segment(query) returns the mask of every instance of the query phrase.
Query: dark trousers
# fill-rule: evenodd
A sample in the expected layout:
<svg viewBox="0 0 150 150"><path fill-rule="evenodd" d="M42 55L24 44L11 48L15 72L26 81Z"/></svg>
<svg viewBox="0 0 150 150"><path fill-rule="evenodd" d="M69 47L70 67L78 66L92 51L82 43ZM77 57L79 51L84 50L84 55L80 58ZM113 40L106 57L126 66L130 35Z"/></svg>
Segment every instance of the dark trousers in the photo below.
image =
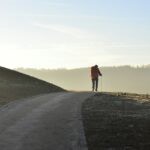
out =
<svg viewBox="0 0 150 150"><path fill-rule="evenodd" d="M98 89L98 78L94 78L93 80L92 78L92 91L97 91Z"/></svg>

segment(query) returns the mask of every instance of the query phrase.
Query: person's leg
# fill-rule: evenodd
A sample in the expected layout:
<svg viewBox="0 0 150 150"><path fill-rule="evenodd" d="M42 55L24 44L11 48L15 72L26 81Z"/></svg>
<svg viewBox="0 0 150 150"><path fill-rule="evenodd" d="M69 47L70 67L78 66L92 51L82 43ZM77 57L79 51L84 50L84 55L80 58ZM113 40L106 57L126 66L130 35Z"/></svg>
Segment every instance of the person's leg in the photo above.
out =
<svg viewBox="0 0 150 150"><path fill-rule="evenodd" d="M92 80L92 91L94 91L95 86L95 82L93 78Z"/></svg>
<svg viewBox="0 0 150 150"><path fill-rule="evenodd" d="M98 89L98 78L95 79L96 85L96 92Z"/></svg>
<svg viewBox="0 0 150 150"><path fill-rule="evenodd" d="M96 79L94 79L94 89L96 92Z"/></svg>

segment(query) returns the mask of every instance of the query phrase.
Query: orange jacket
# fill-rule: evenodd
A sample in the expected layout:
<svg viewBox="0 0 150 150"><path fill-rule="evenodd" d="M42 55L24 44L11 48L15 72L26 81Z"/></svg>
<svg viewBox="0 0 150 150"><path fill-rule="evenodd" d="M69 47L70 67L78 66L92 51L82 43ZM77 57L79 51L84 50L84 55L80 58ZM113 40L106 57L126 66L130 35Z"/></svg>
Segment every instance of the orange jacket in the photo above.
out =
<svg viewBox="0 0 150 150"><path fill-rule="evenodd" d="M99 74L101 77L102 75L98 67L94 66L92 67L91 68L91 78L93 79L98 78Z"/></svg>

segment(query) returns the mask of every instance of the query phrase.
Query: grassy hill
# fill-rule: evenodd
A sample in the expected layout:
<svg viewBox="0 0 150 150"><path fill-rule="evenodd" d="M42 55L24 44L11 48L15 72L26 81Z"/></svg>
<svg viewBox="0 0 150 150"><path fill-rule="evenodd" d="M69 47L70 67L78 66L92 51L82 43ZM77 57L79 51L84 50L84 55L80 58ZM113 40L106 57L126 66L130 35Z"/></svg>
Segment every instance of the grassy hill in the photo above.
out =
<svg viewBox="0 0 150 150"><path fill-rule="evenodd" d="M2 67L0 67L0 105L4 104L10 101L22 98L33 96L35 95L47 93L54 92L64 91L63 89L59 87L44 81L38 79L28 75L26 75L22 73Z"/></svg>

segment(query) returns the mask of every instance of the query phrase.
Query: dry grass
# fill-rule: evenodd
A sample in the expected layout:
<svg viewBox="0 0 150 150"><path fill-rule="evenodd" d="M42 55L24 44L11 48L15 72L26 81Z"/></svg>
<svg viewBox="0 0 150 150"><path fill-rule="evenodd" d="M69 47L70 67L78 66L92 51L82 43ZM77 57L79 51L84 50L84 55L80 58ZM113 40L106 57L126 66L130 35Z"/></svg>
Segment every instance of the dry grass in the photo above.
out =
<svg viewBox="0 0 150 150"><path fill-rule="evenodd" d="M0 105L2 105L14 100L19 99L20 99L36 95L47 93L55 92L64 91L63 89L59 87L41 80L35 78L18 72L1 67L0 68Z"/></svg>
<svg viewBox="0 0 150 150"><path fill-rule="evenodd" d="M150 150L150 102L149 98L145 97L142 95L126 94L126 95L115 93L104 94L98 94L92 98L87 100L83 105L82 113L83 115L84 124L86 136L88 144L89 150Z"/></svg>

